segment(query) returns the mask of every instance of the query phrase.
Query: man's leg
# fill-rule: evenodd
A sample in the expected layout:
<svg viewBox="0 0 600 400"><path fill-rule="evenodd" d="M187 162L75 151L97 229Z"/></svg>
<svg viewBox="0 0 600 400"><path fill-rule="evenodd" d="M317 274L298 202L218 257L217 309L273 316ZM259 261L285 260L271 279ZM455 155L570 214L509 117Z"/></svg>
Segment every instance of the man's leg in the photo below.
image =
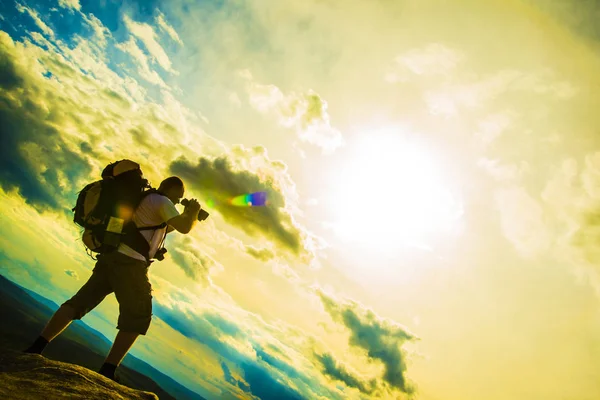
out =
<svg viewBox="0 0 600 400"><path fill-rule="evenodd" d="M94 308L103 300L106 294L100 294L96 300L90 299L87 306L78 307L81 311L77 311L72 304L72 299L62 304L47 323L40 335L24 352L34 354L42 354L48 344L66 329L74 319L81 319L81 317Z"/></svg>
<svg viewBox="0 0 600 400"><path fill-rule="evenodd" d="M140 333L119 331L108 355L106 358L104 363L99 372L101 374L113 380L115 371L136 340Z"/></svg>
<svg viewBox="0 0 600 400"><path fill-rule="evenodd" d="M30 347L25 350L25 352L35 354L41 354L49 342L51 341L70 325L75 315L75 311L70 305L62 305L54 314L48 322L40 335Z"/></svg>
<svg viewBox="0 0 600 400"><path fill-rule="evenodd" d="M75 309L71 306L67 304L63 304L55 313L51 319L48 322L40 335L44 338L49 342L51 341L68 327L75 317Z"/></svg>
<svg viewBox="0 0 600 400"><path fill-rule="evenodd" d="M105 362L118 366L121 362L134 343L140 334L136 332L129 332L119 331L108 355L106 358Z"/></svg>
<svg viewBox="0 0 600 400"><path fill-rule="evenodd" d="M122 361L123 359L130 349L139 335L140 333L119 331L108 355L106 358L104 363L98 372L103 375L111 379L115 380L115 371Z"/></svg>
<svg viewBox="0 0 600 400"><path fill-rule="evenodd" d="M74 319L79 319L98 305L112 290L107 279L104 275L103 266L99 260L92 274L89 279L72 298L63 303L48 322L40 335L30 347L23 351L30 353L41 354L47 345L52 340L67 328Z"/></svg>
<svg viewBox="0 0 600 400"><path fill-rule="evenodd" d="M109 354L99 372L113 380L115 371L140 334L145 335L151 322L152 312L152 305L151 286L147 274L147 267L145 262L134 259L124 255L119 254L109 276L117 300L119 304L118 333Z"/></svg>

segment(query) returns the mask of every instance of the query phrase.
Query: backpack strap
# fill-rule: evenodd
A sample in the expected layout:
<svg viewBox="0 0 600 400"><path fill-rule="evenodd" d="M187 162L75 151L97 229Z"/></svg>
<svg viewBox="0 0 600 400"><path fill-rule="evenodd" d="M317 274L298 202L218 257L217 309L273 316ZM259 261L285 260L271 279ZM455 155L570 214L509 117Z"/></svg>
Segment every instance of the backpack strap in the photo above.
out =
<svg viewBox="0 0 600 400"><path fill-rule="evenodd" d="M156 230L165 228L167 225L166 221L158 225L143 227L137 227L133 220L130 220L124 227L123 231L124 235L121 242L144 256L148 264L151 262L149 257L150 245L146 239L140 232L144 230ZM151 189L144 192L142 196L142 200L148 195L153 193L165 196L167 196L156 189Z"/></svg>
<svg viewBox="0 0 600 400"><path fill-rule="evenodd" d="M138 228L132 220L124 227L123 231L124 235L121 242L144 256L147 262L150 263L149 253L150 249L150 245L146 239L141 233L142 230L156 230L161 229L167 226L166 221L159 225L153 226L148 227Z"/></svg>
<svg viewBox="0 0 600 400"><path fill-rule="evenodd" d="M137 229L138 231L147 230L154 230L161 229L167 226L167 224L168 223L164 222L159 225L144 227L138 227Z"/></svg>

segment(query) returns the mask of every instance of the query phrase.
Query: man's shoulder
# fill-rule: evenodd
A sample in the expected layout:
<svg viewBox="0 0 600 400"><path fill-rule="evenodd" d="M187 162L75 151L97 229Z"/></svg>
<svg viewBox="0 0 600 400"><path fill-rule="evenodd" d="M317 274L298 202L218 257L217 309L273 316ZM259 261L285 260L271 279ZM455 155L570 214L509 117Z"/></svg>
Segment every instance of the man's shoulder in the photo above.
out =
<svg viewBox="0 0 600 400"><path fill-rule="evenodd" d="M166 201L171 202L169 198L165 195L160 193L154 192L152 192L148 194L147 193L146 197L151 199L154 201Z"/></svg>
<svg viewBox="0 0 600 400"><path fill-rule="evenodd" d="M146 195L144 199L143 205L149 207L156 207L171 206L175 206L172 202L168 197L158 193L151 193L147 195Z"/></svg>

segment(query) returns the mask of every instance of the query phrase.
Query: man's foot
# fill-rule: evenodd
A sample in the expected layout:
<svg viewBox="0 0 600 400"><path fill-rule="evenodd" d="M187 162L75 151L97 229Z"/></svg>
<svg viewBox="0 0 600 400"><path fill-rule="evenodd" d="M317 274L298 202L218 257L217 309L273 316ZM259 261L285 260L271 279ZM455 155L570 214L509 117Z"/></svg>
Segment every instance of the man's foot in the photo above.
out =
<svg viewBox="0 0 600 400"><path fill-rule="evenodd" d="M103 376L104 376L109 379L113 380L115 382L120 384L121 382L121 380L119 376L115 374L111 375L107 374L102 374L104 373L98 372Z"/></svg>
<svg viewBox="0 0 600 400"><path fill-rule="evenodd" d="M23 353L33 354L37 354L41 355L42 354L38 351L35 351L31 346L27 348L22 350Z"/></svg>
<svg viewBox="0 0 600 400"><path fill-rule="evenodd" d="M43 351L49 342L44 338L40 335L31 346L24 350L22 351L25 353L33 354L37 354L41 355Z"/></svg>
<svg viewBox="0 0 600 400"><path fill-rule="evenodd" d="M104 376L109 379L115 382L120 384L121 382L121 380L119 376L115 374L111 376L107 376L107 375L101 373L102 376Z"/></svg>
<svg viewBox="0 0 600 400"><path fill-rule="evenodd" d="M118 383L120 383L120 379L116 376L115 372L117 368L117 366L108 363L104 363L98 372L100 374Z"/></svg>

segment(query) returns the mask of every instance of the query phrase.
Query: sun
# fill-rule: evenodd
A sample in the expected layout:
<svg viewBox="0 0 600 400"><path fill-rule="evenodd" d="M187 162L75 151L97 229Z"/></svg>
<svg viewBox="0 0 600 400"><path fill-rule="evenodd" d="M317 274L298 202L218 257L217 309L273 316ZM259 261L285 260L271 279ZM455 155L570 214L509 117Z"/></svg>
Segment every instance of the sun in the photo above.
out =
<svg viewBox="0 0 600 400"><path fill-rule="evenodd" d="M350 156L336 175L336 181L330 194L330 215L334 216L331 225L338 236L345 240L377 249L384 249L396 246L427 246L428 238L453 230L462 213L462 208L440 164L423 143L409 137L396 129L388 129L383 131L372 131L355 142L349 150Z"/></svg>

